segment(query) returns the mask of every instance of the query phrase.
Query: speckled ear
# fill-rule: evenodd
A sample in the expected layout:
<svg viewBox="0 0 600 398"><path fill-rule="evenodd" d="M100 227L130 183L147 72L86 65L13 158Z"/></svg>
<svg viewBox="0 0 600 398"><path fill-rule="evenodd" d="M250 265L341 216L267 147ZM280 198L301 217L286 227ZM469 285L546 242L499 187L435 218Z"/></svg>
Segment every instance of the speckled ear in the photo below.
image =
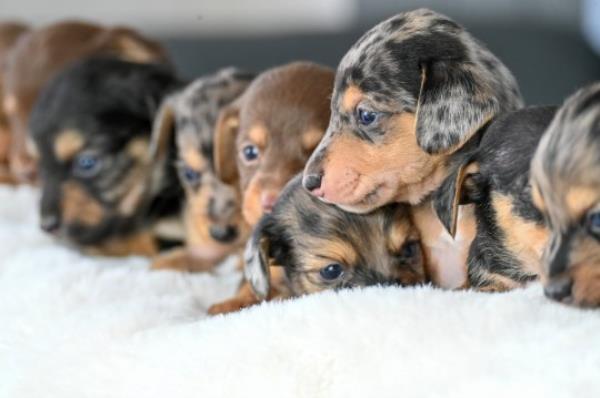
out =
<svg viewBox="0 0 600 398"><path fill-rule="evenodd" d="M220 111L215 128L214 139L214 153L215 169L218 176L223 182L231 184L237 181L238 174L236 158L235 143L239 128L239 109L236 105L232 105Z"/></svg>
<svg viewBox="0 0 600 398"><path fill-rule="evenodd" d="M416 115L416 132L418 145L426 152L432 154L452 152L459 148L488 121L499 112L500 106L497 99L490 88L478 82L477 71L476 67L465 62L445 61L431 61L421 66L421 82Z"/></svg>
<svg viewBox="0 0 600 398"><path fill-rule="evenodd" d="M478 172L479 167L477 163L473 162L465 162L458 167L455 172L451 173L433 195L433 206L437 216L445 228L453 238L456 234L458 211L459 205L469 203L472 196L473 184L469 182L473 175Z"/></svg>
<svg viewBox="0 0 600 398"><path fill-rule="evenodd" d="M154 120L153 125L150 147L150 158L155 161L164 158L167 153L175 131L175 112L174 108L175 96L169 96L163 100Z"/></svg>
<svg viewBox="0 0 600 398"><path fill-rule="evenodd" d="M244 254L244 274L254 293L260 300L264 300L268 296L270 289L270 271L268 254L269 248L269 239L264 233L264 229L267 222L268 215L262 219L254 230L252 236L247 242Z"/></svg>

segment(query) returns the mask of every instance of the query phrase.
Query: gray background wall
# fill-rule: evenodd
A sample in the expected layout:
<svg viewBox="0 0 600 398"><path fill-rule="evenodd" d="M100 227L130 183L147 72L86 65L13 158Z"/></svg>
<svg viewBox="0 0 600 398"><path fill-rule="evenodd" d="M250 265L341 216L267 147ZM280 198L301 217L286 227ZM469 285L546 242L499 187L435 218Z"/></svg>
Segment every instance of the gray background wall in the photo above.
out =
<svg viewBox="0 0 600 398"><path fill-rule="evenodd" d="M343 54L364 31L379 21L401 11L422 7L428 7L447 14L461 23L490 47L514 71L528 103L557 103L578 87L593 80L600 80L600 58L584 34L585 21L590 22L587 26L600 24L600 7L596 7L598 15L591 11L598 0L534 0L405 0L401 1L371 0L305 0L289 1L267 0L179 0L168 2L153 0L111 0L88 2L80 0L0 0L0 19L18 19L38 25L68 17L84 18L110 24L129 24L164 42L183 76L192 78L226 65L235 65L256 71L296 59L307 59L335 66Z"/></svg>

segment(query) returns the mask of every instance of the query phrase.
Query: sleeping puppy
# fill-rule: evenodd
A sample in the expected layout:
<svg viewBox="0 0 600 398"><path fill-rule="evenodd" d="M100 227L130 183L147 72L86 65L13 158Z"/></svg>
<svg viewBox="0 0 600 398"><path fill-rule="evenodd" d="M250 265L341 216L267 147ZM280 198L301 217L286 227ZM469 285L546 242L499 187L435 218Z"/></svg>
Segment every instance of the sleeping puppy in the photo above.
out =
<svg viewBox="0 0 600 398"><path fill-rule="evenodd" d="M302 188L301 175L288 183L271 212L264 216L255 229L245 251L245 274L256 296L246 296L239 302L239 308L247 307L261 300L303 295L325 290L367 286L381 284L395 284L403 286L420 284L427 281L426 270L417 232L411 220L408 206L397 204L388 205L368 214L360 215L345 212L334 206L328 205L317 199Z"/></svg>
<svg viewBox="0 0 600 398"><path fill-rule="evenodd" d="M270 211L284 185L304 167L305 163L325 132L330 115L328 99L333 85L334 72L328 68L306 62L296 62L268 70L260 74L236 102L221 112L216 128L215 156L217 171L224 181L235 181L238 177L242 193L242 212L245 219L251 226L255 225L264 213Z"/></svg>
<svg viewBox="0 0 600 398"><path fill-rule="evenodd" d="M36 155L27 130L27 123L30 112L38 95L45 85L60 71L72 62L94 55L114 56L133 62L168 62L165 52L159 44L143 37L133 30L123 27L105 27L90 23L74 21L63 21L29 32L12 51L6 65L4 80L5 93L3 103L8 116L13 137L10 156L10 166L14 177L23 182L32 182L36 176Z"/></svg>
<svg viewBox="0 0 600 398"><path fill-rule="evenodd" d="M329 118L329 97L333 84L334 72L328 68L305 62L296 62L265 71L254 80L242 96L220 114L215 135L215 160L218 174L224 182L238 181L242 194L242 214L248 224L253 227L262 215L271 211L282 189L289 180L300 171L323 135ZM225 302L215 305L208 310L212 314L234 311L257 301L249 285L244 282L237 296ZM281 272L275 278L283 277Z"/></svg>
<svg viewBox="0 0 600 398"><path fill-rule="evenodd" d="M3 92L3 83L7 59L10 50L14 47L17 40L27 32L29 28L23 24L15 22L4 22L0 24L0 183L13 183L14 181L10 174L8 166L8 158L10 146L11 135L7 117L2 104Z"/></svg>
<svg viewBox="0 0 600 398"><path fill-rule="evenodd" d="M240 206L241 199L238 184L225 184L216 176L213 158L213 146L214 130L219 111L241 95L254 76L234 68L225 68L212 75L196 80L184 89L171 95L164 100L155 122L155 134L163 142L167 142L174 132L177 148L179 178L184 189L186 201L184 215L186 234L186 247L176 249L157 258L152 265L156 269L172 269L192 271L209 270L228 255L242 248L249 234L249 228L242 218Z"/></svg>
<svg viewBox="0 0 600 398"><path fill-rule="evenodd" d="M150 147L153 117L163 97L178 87L178 82L170 70L161 65L133 63L112 58L91 58L74 64L64 70L44 89L32 112L30 126L40 157L42 194L41 203L41 226L43 230L87 252L107 255L156 254L161 239L166 243L183 239L183 227L177 231L182 193L176 176L174 142L164 146L153 144L154 152Z"/></svg>
<svg viewBox="0 0 600 398"><path fill-rule="evenodd" d="M529 107L497 117L481 132L481 141L473 153L451 166L452 172L433 196L434 209L451 236L455 236L459 208L472 206L476 224L469 247L467 260L468 282L465 286L484 291L503 291L519 287L537 278L542 274L541 265L542 254L547 243L549 231L542 215L534 206L529 178L531 160L542 136L556 112L556 107ZM430 231L434 223L427 226L419 224L424 241L429 235L438 236ZM423 221L419 214L423 208L417 208L416 221Z"/></svg>
<svg viewBox="0 0 600 398"><path fill-rule="evenodd" d="M551 231L550 242L544 255L544 274L545 294L552 299L561 302L584 307L600 307L600 174L598 170L600 163L600 83L596 83L580 90L568 99L559 110L542 139L532 162L532 182L534 203L548 221Z"/></svg>
<svg viewBox="0 0 600 398"><path fill-rule="evenodd" d="M379 24L365 34L346 54L338 67L331 104L332 114L327 133L308 161L304 173L304 186L315 195L348 211L364 213L391 202L419 203L438 187L447 174L448 162L494 115L523 106L516 80L507 68L463 28L445 16L423 9L400 14Z"/></svg>

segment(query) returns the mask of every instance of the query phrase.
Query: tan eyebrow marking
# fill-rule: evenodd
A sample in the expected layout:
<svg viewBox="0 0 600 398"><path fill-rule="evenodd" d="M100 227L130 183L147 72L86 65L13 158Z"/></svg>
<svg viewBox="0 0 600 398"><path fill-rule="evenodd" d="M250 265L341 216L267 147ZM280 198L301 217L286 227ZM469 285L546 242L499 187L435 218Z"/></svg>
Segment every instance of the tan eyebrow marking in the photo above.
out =
<svg viewBox="0 0 600 398"><path fill-rule="evenodd" d="M54 151L56 158L62 161L67 161L74 157L83 147L85 142L83 136L79 131L71 129L62 131L58 134L55 140L54 145Z"/></svg>

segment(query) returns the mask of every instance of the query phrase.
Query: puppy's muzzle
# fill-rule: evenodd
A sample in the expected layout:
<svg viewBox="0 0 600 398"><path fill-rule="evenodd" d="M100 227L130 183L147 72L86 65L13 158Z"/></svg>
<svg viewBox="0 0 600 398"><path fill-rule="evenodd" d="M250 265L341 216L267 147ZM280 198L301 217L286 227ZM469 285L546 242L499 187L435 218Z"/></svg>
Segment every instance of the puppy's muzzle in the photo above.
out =
<svg viewBox="0 0 600 398"><path fill-rule="evenodd" d="M42 216L40 223L40 226L43 231L47 233L53 234L57 232L59 230L60 226L60 218L55 214L48 214L50 215L46 215Z"/></svg>
<svg viewBox="0 0 600 398"><path fill-rule="evenodd" d="M229 243L235 240L238 236L238 229L234 226L230 225L224 226L220 226L214 225L210 227L209 232L212 238L219 242L225 243Z"/></svg>
<svg viewBox="0 0 600 398"><path fill-rule="evenodd" d="M572 290L573 282L572 278L565 274L565 275L555 278L551 279L545 287L544 290L544 294L549 298L553 300L561 302L566 301L570 298L572 294Z"/></svg>

